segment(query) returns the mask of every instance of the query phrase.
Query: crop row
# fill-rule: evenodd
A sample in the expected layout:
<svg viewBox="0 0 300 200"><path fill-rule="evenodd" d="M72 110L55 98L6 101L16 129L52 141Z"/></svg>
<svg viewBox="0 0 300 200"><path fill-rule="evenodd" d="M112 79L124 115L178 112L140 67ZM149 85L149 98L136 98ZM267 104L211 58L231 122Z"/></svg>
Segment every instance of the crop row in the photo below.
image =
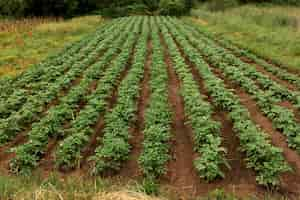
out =
<svg viewBox="0 0 300 200"><path fill-rule="evenodd" d="M22 88L21 89L15 88L14 93L0 103L0 117L4 119L10 116L12 113L16 115L18 114L18 110L22 108L25 104L30 105L34 101L38 100L40 104L45 104L56 98L60 90L64 88L68 88L73 80L88 66L97 60L99 54L107 48L113 39L119 35L119 33L115 31L114 35L110 34L115 26L112 27L102 34L95 37L92 41L87 47L85 52L81 54L77 55L75 54L73 58L75 62L69 61L71 62L66 61L63 66L51 67L53 68L48 67L48 72L42 81L33 81L25 86L30 89ZM125 27L127 23L123 23L123 27ZM101 45L98 44L101 42Z"/></svg>
<svg viewBox="0 0 300 200"><path fill-rule="evenodd" d="M60 137L64 137L67 133L64 128L65 122L76 118L76 111L78 107L78 103L86 98L88 99L93 96L93 93L86 97L85 96L87 93L88 89L94 78L99 79L97 82L101 81L103 77L103 65L95 65L95 68L89 71L89 74L86 74L79 84L71 89L67 96L63 97L59 105L53 107L48 111L47 115L38 122L33 124L31 130L28 134L28 142L20 146L15 149L16 156L11 162L11 169L15 172L20 172L25 173L38 165L38 162L45 152L50 138L59 139ZM135 22L133 26L134 19L131 25L127 26L124 37L126 38L130 33L132 26L138 27L140 23L136 23ZM119 41L115 44L121 45L123 41ZM130 35L134 35L133 33Z"/></svg>
<svg viewBox="0 0 300 200"><path fill-rule="evenodd" d="M257 71L257 69L252 65L243 62L234 55L229 53L230 52L221 47L217 46L214 42L207 38L201 37L201 41L205 43L215 49L218 49L218 54L222 60L224 62L232 65L235 66L241 70L242 70L245 75L253 80L255 80L258 84L263 90L267 90L272 97L278 101L284 101L286 100L291 102L295 107L299 109L300 107L300 97L299 92L292 91L285 87L286 86L281 85L274 81L266 75L261 72Z"/></svg>
<svg viewBox="0 0 300 200"><path fill-rule="evenodd" d="M240 140L241 149L246 155L247 166L255 170L257 174L257 178L256 179L259 184L266 185L275 185L279 184L279 177L282 173L290 170L289 166L286 163L282 154L282 150L271 145L269 139L267 139L266 134L260 130L250 118L250 115L248 111L241 103L238 97L225 87L224 81L215 76L208 65L195 48L191 45L187 39L188 38L192 37L191 33L184 29L186 28L180 24L177 20L170 19L165 22L173 36L182 47L186 55L195 65L204 81L206 89L207 89L213 99L215 105L228 112L234 126L234 130L237 134Z"/></svg>
<svg viewBox="0 0 300 200"><path fill-rule="evenodd" d="M47 82L52 80L62 72L66 70L76 62L82 59L87 55L90 48L98 43L97 39L101 39L101 35L108 30L113 30L112 27L116 24L112 23L113 24L107 24L100 27L99 30L87 37L80 41L68 46L62 51L56 55L51 57L40 63L30 68L25 72L15 78L10 78L10 80L4 79L6 81L5 84L1 85L1 100L5 100L11 95L15 92L22 91L22 88L30 88L31 84L35 84L38 82Z"/></svg>
<svg viewBox="0 0 300 200"><path fill-rule="evenodd" d="M220 46L216 45L216 43L210 39L197 34L197 38L199 38L203 43L212 48L218 50L218 54L219 60L215 60L213 64L220 64L220 61L227 63L238 68L243 71L244 75L256 81L261 88L268 91L269 95L273 97L277 101L284 101L286 100L291 102L296 108L300 109L300 93L296 91L292 91L285 87L286 86L281 85L274 81L266 75L261 72L257 71L255 67L249 64L242 61L229 51ZM196 33L196 31L189 27L188 29L193 33Z"/></svg>
<svg viewBox="0 0 300 200"><path fill-rule="evenodd" d="M229 41L223 38L220 38L216 40L219 44L233 52L234 54L239 56L241 57L245 57L253 61L261 66L267 71L278 77L283 80L287 81L292 84L296 86L299 90L300 88L300 77L295 74L289 72L285 69L275 66L267 62L267 61L252 53L248 50L242 49L233 44ZM197 30L198 32L212 39L215 37L212 34L202 30L198 29Z"/></svg>
<svg viewBox="0 0 300 200"><path fill-rule="evenodd" d="M0 142L4 143L8 141L13 138L16 134L20 132L29 124L35 121L40 117L40 113L44 112L44 108L47 102L49 102L53 99L59 94L63 87L66 87L66 85L70 85L72 81L79 75L83 73L83 78L85 74L91 74L92 69L110 60L113 54L112 50L108 51L103 55L103 59L93 65L89 67L91 63L94 63L95 59L97 59L99 52L102 48L107 48L112 45L108 41L98 46L95 51L90 54L81 62L71 68L66 75L62 77L51 85L49 85L46 92L39 94L41 95L31 96L28 100L18 112L11 114L9 118L3 119L0 120L0 128L1 126L0 135ZM120 44L127 38L124 36L119 39ZM117 29L116 32L110 35L115 36L120 33ZM114 49L117 50L118 46Z"/></svg>
<svg viewBox="0 0 300 200"><path fill-rule="evenodd" d="M272 122L275 128L282 132L287 138L288 143L290 147L295 148L300 153L300 126L295 119L294 113L290 110L284 107L277 105L277 99L273 96L273 92L265 91L261 90L255 83L253 80L248 77L245 69L232 66L232 65L223 61L224 54L219 52L223 52L218 47L202 42L198 38L196 39L189 35L189 40L196 46L197 46L206 57L209 62L223 71L224 75L229 79L239 85L253 97L256 101L258 105L261 110Z"/></svg>
<svg viewBox="0 0 300 200"><path fill-rule="evenodd" d="M138 99L140 83L143 78L144 70L147 54L147 45L150 31L149 28L149 18L145 17L140 37L139 37L131 68L126 77L121 83L119 89L117 102L113 109L105 115L104 120L105 122L104 135L99 146L95 149L95 155L91 158L95 162L93 172L96 174L101 173L107 170L119 170L123 161L128 160L131 147L129 143L130 133L129 129L131 123L134 119L137 108L136 99Z"/></svg>
<svg viewBox="0 0 300 200"><path fill-rule="evenodd" d="M56 162L58 166L71 168L76 166L77 162L78 164L82 158L81 154L83 149L88 143L90 141L90 137L94 131L93 127L101 116L104 115L105 111L108 111L107 98L111 96L113 89L117 84L117 80L120 76L121 72L125 70L126 65L129 60L134 48L135 43L135 39L139 33L139 25L135 25L133 29L133 34L129 35L127 40L121 53L112 63L111 65L104 74L103 78L101 79L95 92L89 97L86 105L80 112L77 118L71 122L71 128L68 130L69 134L59 145L56 152ZM140 18L139 21L134 23L141 24Z"/></svg>
<svg viewBox="0 0 300 200"><path fill-rule="evenodd" d="M213 108L210 105L199 92L200 91L196 82L193 78L193 76L180 53L175 43L169 33L167 27L163 23L161 19L159 22L161 30L167 44L174 68L181 81L181 95L184 101L184 107L188 118L188 122L193 129L194 149L199 155L194 161L194 165L201 177L209 181L211 181L219 177L223 177L225 176L221 169L221 165L228 165L224 155L226 151L221 145L220 128L220 124L212 119Z"/></svg>
<svg viewBox="0 0 300 200"><path fill-rule="evenodd" d="M143 131L144 137L143 146L143 150L139 158L139 164L145 176L149 178L156 178L166 173L166 163L169 159L169 141L171 137L170 131L171 115L170 106L168 102L168 84L167 86L168 77L165 63L164 62L164 53L160 41L158 28L152 17L150 22L151 26L151 37L153 46L152 53L153 51L150 72L151 73L149 82L151 93L149 99L149 104L145 112L145 127Z"/></svg>

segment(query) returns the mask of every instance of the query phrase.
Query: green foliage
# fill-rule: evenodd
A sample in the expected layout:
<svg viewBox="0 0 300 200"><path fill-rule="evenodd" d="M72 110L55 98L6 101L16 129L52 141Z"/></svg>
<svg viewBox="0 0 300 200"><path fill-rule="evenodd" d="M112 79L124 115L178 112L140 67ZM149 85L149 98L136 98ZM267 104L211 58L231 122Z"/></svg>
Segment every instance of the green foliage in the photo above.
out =
<svg viewBox="0 0 300 200"><path fill-rule="evenodd" d="M149 195L158 195L159 193L159 185L156 181L156 180L150 177L148 177L144 179L143 178L142 187L143 192Z"/></svg>
<svg viewBox="0 0 300 200"><path fill-rule="evenodd" d="M298 0L240 0L241 2L246 3L271 3L285 5L285 4L292 5L300 5L300 1Z"/></svg>
<svg viewBox="0 0 300 200"><path fill-rule="evenodd" d="M195 33L191 27L179 25L178 21L174 21L170 27L173 28L174 35L177 37L177 41L184 46L184 50L189 58L196 66L199 72L203 78L207 89L217 106L227 111L234 126L234 131L238 134L240 141L241 149L246 155L247 166L254 169L257 174L256 179L259 184L266 186L275 186L279 185L279 178L280 174L292 170L285 161L281 149L273 146L267 138L265 133L260 130L250 118L250 115L248 111L241 103L238 97L225 87L224 81L215 76L208 64L219 68L225 75L230 77L234 72L238 72L240 76L235 76L231 80L239 83L246 82L246 89L252 87L256 88L248 91L258 91L255 85L249 85L247 82L252 82L249 80L242 80L244 69L241 72L237 66L238 62L233 63L233 56L226 52L227 56L221 53L223 49L219 47L212 41L208 43L208 39L203 35ZM224 72L230 68L232 70L228 73ZM205 61L199 54L199 53L207 59ZM179 33L175 30L179 28ZM198 35L196 38L194 34ZM258 75L259 71L255 73ZM230 59L225 59L230 57Z"/></svg>
<svg viewBox="0 0 300 200"><path fill-rule="evenodd" d="M225 8L229 8L233 6L236 6L237 3L253 3L264 4L268 4L273 3L271 4L289 5L294 5L298 6L300 5L300 1L298 0L196 0L199 2L206 2L212 5L208 5L213 7L213 10L222 10Z"/></svg>
<svg viewBox="0 0 300 200"><path fill-rule="evenodd" d="M118 75L125 65L125 62L129 59L130 51L124 51L117 56L115 60L110 63L112 57L116 54L120 47L124 42L124 48L128 49L132 48L134 41L135 34L129 34L132 28L137 32L139 26L139 22L133 25L133 21L130 21L128 25L126 19L118 28L122 29L126 25L125 33L112 44L110 49L104 54L102 60L94 65L96 68L90 76L96 78L99 76L98 71L101 71L111 63L111 67L104 72L101 79L98 84L98 86L93 94L88 97L87 105L82 109L76 118L72 121L70 129L66 131L70 135L61 142L59 147L56 152L56 164L60 167L69 168L73 168L77 166L78 162L80 163L82 149L86 146L89 141L89 138L93 132L92 125L95 125L100 115L107 111L107 104L104 99L107 99L111 94L115 82ZM116 34L119 34L119 29L116 29ZM112 34L113 38L117 35Z"/></svg>
<svg viewBox="0 0 300 200"><path fill-rule="evenodd" d="M108 170L118 171L124 162L129 159L131 131L138 110L137 102L140 92L140 84L143 80L150 33L153 46L150 71L150 99L145 111L145 116L143 150L138 161L145 178L144 187L146 193L157 193L157 179L166 173L166 164L169 159L171 117L168 95L168 78L162 42L163 40L173 68L180 81L180 94L183 100L186 121L192 130L193 148L195 155L194 166L201 178L210 181L226 176L221 169L229 168L226 158L226 149L221 145L220 124L213 119L214 107L227 114L233 125L233 130L239 138L240 148L244 154L247 166L255 171L258 185L277 187L280 183L280 175L291 170L285 161L281 149L273 146L266 135L251 118L248 109L222 79L215 75L211 68L217 69L224 77L242 88L256 101L259 108L273 123L274 127L286 135L290 146L299 150L299 127L292 112L276 104L280 101L287 100L298 106L300 97L298 93L279 85L264 74L242 61L235 55L229 52L230 44L225 49L208 36L174 18L168 17L131 17L113 20L113 23L102 28L81 43L77 43L67 48L65 53L48 61L16 78L5 83L6 79L2 80L1 106L3 114L1 121L1 141L6 142L18 135L23 127L21 122L28 120L32 125L26 142L13 149L16 155L10 162L11 170L16 173L28 174L37 166L47 150L50 141L64 138L58 147L55 156L58 166L75 167L80 162L82 150L87 145L99 118L103 116L105 126L103 130L103 135L92 159L94 173L102 173ZM69 91L45 112L41 109L61 91L65 91L68 87ZM117 98L109 111L106 100L114 93L116 87ZM194 74L198 72L206 92L204 96ZM21 108L26 104L24 113L17 113ZM41 113L45 114L41 117L31 117ZM31 107L39 109L26 112ZM125 77L121 77L122 72L127 72ZM72 80L81 80L73 85ZM247 56L247 51L239 53ZM298 81L295 76L290 81ZM211 102L206 101L209 95ZM101 60L97 61L100 53ZM271 66L265 65L266 70ZM273 73L279 73L276 69ZM57 180L53 178L55 185ZM130 59L131 65L127 64Z"/></svg>
<svg viewBox="0 0 300 200"><path fill-rule="evenodd" d="M43 155L47 146L49 138L59 138L68 133L64 128L65 121L72 120L74 117L78 103L83 100L86 94L88 94L88 88L93 81L98 79L102 72L103 65L97 65L100 63L93 64L96 60L100 51L101 51L109 45L112 38L116 38L119 33L117 30L115 34L111 34L111 29L106 29L106 34L103 34L104 29L100 29L94 36L90 43L85 50L88 56L79 54L74 57L81 58L68 72L67 77L61 76L62 83L58 82L54 84L54 88L59 90L55 92L58 94L62 86L56 84L60 83L65 87L66 81L69 83L77 77L84 71L83 76L79 84L71 88L67 95L60 99L60 104L54 106L49 109L44 117L40 121L33 123L32 128L28 134L29 140L24 144L17 147L14 151L16 152L16 156L11 163L11 169L16 173L22 172L27 172L28 170L37 166L38 162ZM20 132L16 131L14 133L8 132L4 129L4 133L8 135L10 139L15 136L15 135ZM99 46L95 50L93 46L97 45L100 40L102 40L104 46ZM93 98L93 93L86 97L87 98ZM85 70L89 65L93 65L86 70ZM106 37L106 43L102 37ZM124 25L126 21L123 21ZM110 75L109 78L113 78ZM43 102L41 102L43 107ZM70 148L71 146L66 146Z"/></svg>
<svg viewBox="0 0 300 200"><path fill-rule="evenodd" d="M229 8L231 8L235 7L239 4L238 0L213 0L209 2L207 6L209 10L214 11L223 11Z"/></svg>
<svg viewBox="0 0 300 200"><path fill-rule="evenodd" d="M24 16L30 16L34 15L39 16L49 16L53 15L60 16L66 16L68 17L80 14L89 12L96 9L98 4L97 5L97 0L42 0L44 1L36 0L0 0L0 15L7 15L19 17Z"/></svg>
<svg viewBox="0 0 300 200"><path fill-rule="evenodd" d="M0 15L4 15L15 16L19 17L24 15L26 10L30 5L28 0L1 0L0 3Z"/></svg>
<svg viewBox="0 0 300 200"><path fill-rule="evenodd" d="M184 0L160 0L159 6L159 10L160 14L165 15L182 15L186 10L186 6Z"/></svg>
<svg viewBox="0 0 300 200"><path fill-rule="evenodd" d="M230 167L229 166L225 158L226 150L221 147L220 128L220 124L213 120L212 117L213 110L209 103L204 100L204 97L200 94L199 89L190 71L171 36L167 29L174 31L176 36L180 34L172 29L171 25L167 22L164 22L168 25L163 25L161 21L165 21L164 17L159 23L171 56L171 57L175 70L182 82L181 94L183 98L186 112L188 118L188 122L192 127L194 135L194 151L200 155L194 162L195 167L202 178L208 181L211 181L224 176L220 166Z"/></svg>
<svg viewBox="0 0 300 200"><path fill-rule="evenodd" d="M149 105L146 111L145 116L145 128L143 132L144 135L143 150L142 154L140 156L138 161L146 178L158 178L166 173L166 162L170 159L169 150L169 145L168 143L171 137L170 130L171 117L170 108L168 103L167 90L167 81L168 77L166 67L164 61L164 56L163 49L160 42L158 26L154 23L154 18L151 18L150 23L152 32L151 37L153 46L152 65L150 69L151 73L150 86L152 92L149 101Z"/></svg>
<svg viewBox="0 0 300 200"><path fill-rule="evenodd" d="M95 154L92 158L95 162L93 173L96 174L102 173L108 170L116 171L120 169L123 162L128 160L131 146L129 143L130 134L129 127L130 129L130 124L134 119L137 108L135 101L139 94L139 82L143 79L144 65L146 58L148 37L149 35L148 18L141 18L143 19L141 35L138 40L132 63L133 63L125 79L120 84L118 92L118 99L116 104L112 110L106 114L104 118L105 124L104 135L102 139L102 145L97 147L95 151Z"/></svg>

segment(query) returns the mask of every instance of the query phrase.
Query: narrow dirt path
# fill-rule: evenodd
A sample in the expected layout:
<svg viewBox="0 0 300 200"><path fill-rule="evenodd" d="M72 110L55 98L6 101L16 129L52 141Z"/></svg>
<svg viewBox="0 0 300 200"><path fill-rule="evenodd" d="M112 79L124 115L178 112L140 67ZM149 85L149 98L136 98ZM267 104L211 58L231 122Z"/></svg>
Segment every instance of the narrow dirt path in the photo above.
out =
<svg viewBox="0 0 300 200"><path fill-rule="evenodd" d="M236 134L233 130L233 125L228 116L228 113L223 111L216 107L214 107L213 120L220 122L221 126L222 146L226 148L227 152L227 159L231 168L231 169L224 168L223 170L225 174L225 179L221 180L217 180L213 183L209 184L211 188L224 187L230 192L238 190L237 194L238 193L246 193L250 191L252 192L258 189L255 179L255 175L253 171L247 168L244 161L245 157L239 150L240 143L238 138ZM182 56L185 60L186 65L188 66L192 73L195 81L197 82L199 87L199 91L202 95L206 97L207 101L213 106L214 105L213 100L206 89L204 81L193 63L188 59L178 41L173 37L173 41L174 40Z"/></svg>
<svg viewBox="0 0 300 200"><path fill-rule="evenodd" d="M256 65L256 70L260 72L265 75L269 76L270 79L277 83L289 88L294 85L282 80L275 76L271 73L266 71L262 66L258 66L255 62L249 61L251 63L255 65ZM286 100L279 103L277 104L288 109L292 112L293 112L295 121L299 123L300 123L300 115L298 110L295 106L291 101ZM261 84L259 84L257 80L250 78L251 79L252 79L257 87L264 91L268 91L262 88ZM202 54L201 50L197 48L196 48L200 54ZM206 58L206 62L209 64L211 63ZM292 91L297 90L295 89L289 89ZM219 70L217 69L216 69L214 70Z"/></svg>
<svg viewBox="0 0 300 200"><path fill-rule="evenodd" d="M89 168L86 165L88 157L93 154L98 144L97 138L102 135L101 134L104 127L104 120L103 116L100 116L96 124L93 129L95 130L91 138L89 145L83 150L81 163L79 163L78 168L74 171L82 171L80 170ZM46 176L52 172L55 168L55 150L59 142L57 139L53 145L48 145L48 148L39 165L39 168L43 173ZM130 67L132 62L135 46L137 41L136 41L133 48L130 56L125 68L121 73L117 81L116 85L113 89L112 96L107 99L109 110L116 103L117 99L117 93L120 82L125 78ZM98 86L98 82L100 78L96 80L93 80L89 86L87 91L86 96L90 95ZM83 109L87 102L82 99L78 104L78 106L74 115L76 116L80 111L82 109ZM104 69L105 71L121 52L119 49L114 55L112 59L105 65ZM65 129L70 128L70 122L66 122L64 125ZM60 169L63 173L67 173L71 172L70 170ZM51 139L50 141L49 143L51 143ZM88 170L81 170L84 171Z"/></svg>
<svg viewBox="0 0 300 200"><path fill-rule="evenodd" d="M103 115L101 116L100 116L96 124L93 129L94 129L94 133L91 137L89 144L83 149L82 156L81 167L79 170L83 171L87 171L90 167L88 163L88 158L94 154L95 150L100 144L99 138L103 137L103 130L105 127L104 115ZM119 76L113 89L112 90L112 95L108 98L106 100L108 103L108 108L107 112L111 112L109 111L114 107L117 102L118 97L118 93L119 87L122 81L124 80L128 73L132 65L133 59L135 54L137 42L138 42L138 37L137 37L134 43L128 60L124 69Z"/></svg>
<svg viewBox="0 0 300 200"><path fill-rule="evenodd" d="M120 176L125 177L134 178L141 177L142 173L139 168L138 159L143 147L143 141L144 139L143 132L145 121L144 117L146 108L147 107L150 95L150 89L149 85L150 77L150 70L152 62L152 56L153 52L151 39L149 40L147 46L147 56L146 61L144 67L144 75L143 80L140 85L140 93L138 101L138 107L136 115L137 117L130 131L132 136L129 142L132 148L130 156L127 162L123 166L120 172Z"/></svg>
<svg viewBox="0 0 300 200"><path fill-rule="evenodd" d="M300 195L300 157L297 152L289 148L287 144L285 136L278 131L274 129L271 121L261 113L259 108L256 103L243 89L229 81L224 76L221 72L217 70L213 70L216 75L220 78L224 80L226 85L228 89L233 89L234 93L238 96L242 103L248 110L250 114L251 119L269 136L273 145L282 149L284 156L286 160L294 169L294 173L287 173L283 175L281 179L282 183L280 190L280 192L288 195Z"/></svg>
<svg viewBox="0 0 300 200"><path fill-rule="evenodd" d="M48 146L44 156L43 157L40 162L39 167L44 174L44 176L46 176L52 172L55 168L55 151L60 139L63 139L61 138L52 138L54 139L49 139ZM85 96L88 96L92 94L96 89L98 85L98 81L100 78L100 76L97 80L93 80L89 85L87 90ZM79 114L80 110L84 108L86 104L87 103L85 99L81 99L78 103L78 105L74 113L75 118L78 114ZM104 70L105 71L109 66L112 60L114 60L121 52L122 51L118 50L113 57L110 62L105 65ZM81 76L77 78L69 90L79 84L83 77L83 75L81 75ZM70 121L66 121L64 125L64 129L68 129L71 126Z"/></svg>
<svg viewBox="0 0 300 200"><path fill-rule="evenodd" d="M188 196L194 196L198 194L198 190L200 182L200 179L195 170L193 166L193 161L195 157L195 154L193 150L193 145L191 141L192 132L191 128L185 125L186 120L185 117L184 107L184 103L183 99L180 94L180 81L177 75L174 70L170 56L166 45L163 38L162 34L160 34L161 43L164 47L164 55L165 63L167 67L168 77L168 98L173 111L171 127L171 133L173 134L173 138L171 140L171 159L167 165L168 170L167 174L165 178L178 193L180 199L184 199Z"/></svg>

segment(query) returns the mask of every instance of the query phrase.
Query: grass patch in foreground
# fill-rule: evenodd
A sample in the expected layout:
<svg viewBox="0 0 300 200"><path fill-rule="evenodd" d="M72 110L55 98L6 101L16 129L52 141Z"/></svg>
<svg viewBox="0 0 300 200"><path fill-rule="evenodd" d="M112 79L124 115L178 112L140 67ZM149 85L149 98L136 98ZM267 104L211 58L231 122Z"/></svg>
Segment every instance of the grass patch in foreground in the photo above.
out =
<svg viewBox="0 0 300 200"><path fill-rule="evenodd" d="M64 176L55 173L51 174L46 178L38 173L33 174L35 175L27 176L0 176L0 199L3 200L182 200L181 195L174 191L167 185L163 185L159 188L159 193L150 195L147 195L147 186L145 186L144 182L140 182L133 180L122 179L121 177L110 178L92 177L86 177L78 175L68 175ZM231 194L227 193L222 189L217 189L209 192L207 195L192 199L190 200L272 200L289 200L285 198L270 194L263 197L250 197L251 195L247 198L238 198Z"/></svg>
<svg viewBox="0 0 300 200"><path fill-rule="evenodd" d="M104 179L97 177L87 180L83 177L77 176L62 177L56 174L52 174L46 179L40 176L14 177L0 176L0 200L30 200L34 199L43 200L89 200L110 200L114 199L123 200L164 200L148 196L140 191L141 186L140 186L135 182L131 182L124 184L123 180L116 180Z"/></svg>
<svg viewBox="0 0 300 200"><path fill-rule="evenodd" d="M212 12L204 5L191 11L192 17L186 19L200 25L201 28L203 28L219 37L223 37L242 47L250 50L261 56L269 58L277 62L281 63L285 66L294 69L300 70L300 7L273 6L271 5L266 6L246 5L226 10L223 12Z"/></svg>
<svg viewBox="0 0 300 200"><path fill-rule="evenodd" d="M79 17L64 21L61 19L57 20L52 18L46 19L27 19L19 21L7 20L0 20L0 64L0 75L15 75L21 72L31 65L39 62L48 56L55 53L64 47L66 44L77 41L95 30L95 28L99 26L103 20L100 16L86 16L84 17Z"/></svg>

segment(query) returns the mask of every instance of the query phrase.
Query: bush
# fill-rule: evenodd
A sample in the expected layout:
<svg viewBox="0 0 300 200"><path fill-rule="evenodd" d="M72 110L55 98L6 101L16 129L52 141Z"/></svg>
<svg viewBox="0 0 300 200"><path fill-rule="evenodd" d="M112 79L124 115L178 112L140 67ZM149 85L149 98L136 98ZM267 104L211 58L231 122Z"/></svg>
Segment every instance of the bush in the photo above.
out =
<svg viewBox="0 0 300 200"><path fill-rule="evenodd" d="M144 4L131 4L133 5L121 6L116 6L116 5L108 7L109 8L104 8L98 13L97 11L97 14L99 14L105 17L110 17L114 18L118 17L122 17L134 14L143 14L148 11L148 7Z"/></svg>
<svg viewBox="0 0 300 200"><path fill-rule="evenodd" d="M160 14L165 15L177 15L175 16L181 15L186 12L185 2L182 0L160 0L159 9Z"/></svg>
<svg viewBox="0 0 300 200"><path fill-rule="evenodd" d="M232 8L238 6L239 3L238 0L213 0L209 3L208 4L208 9L211 11L225 11L227 9Z"/></svg>

